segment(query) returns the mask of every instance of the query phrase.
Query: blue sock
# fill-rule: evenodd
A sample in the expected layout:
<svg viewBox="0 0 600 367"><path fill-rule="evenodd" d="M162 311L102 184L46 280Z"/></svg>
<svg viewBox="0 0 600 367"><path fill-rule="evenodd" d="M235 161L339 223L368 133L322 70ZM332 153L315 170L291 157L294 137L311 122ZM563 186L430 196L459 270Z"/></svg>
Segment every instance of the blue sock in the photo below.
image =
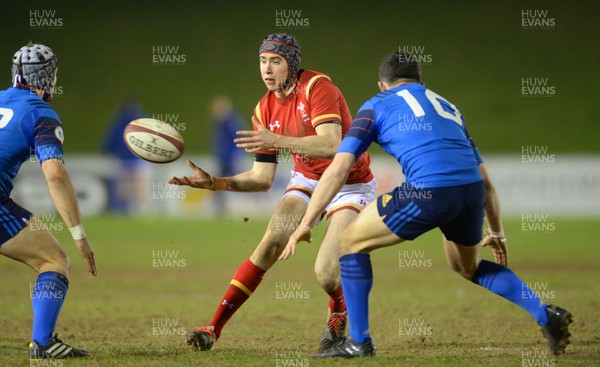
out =
<svg viewBox="0 0 600 367"><path fill-rule="evenodd" d="M513 271L508 268L491 261L481 260L472 280L475 283L507 299L521 307L529 313L537 322L540 326L544 326L548 321L546 310L547 305L544 304L535 292L528 287L528 285L515 275Z"/></svg>
<svg viewBox="0 0 600 367"><path fill-rule="evenodd" d="M32 294L33 320L32 340L36 341L39 345L44 346L49 343L53 332L68 289L68 279L63 275L56 272L44 272L39 275Z"/></svg>
<svg viewBox="0 0 600 367"><path fill-rule="evenodd" d="M372 274L372 269L369 255L363 253L347 254L339 258L342 284L350 325L350 329L349 333L352 339L358 343L363 343L370 338L369 329L369 321L368 298L373 283Z"/></svg>

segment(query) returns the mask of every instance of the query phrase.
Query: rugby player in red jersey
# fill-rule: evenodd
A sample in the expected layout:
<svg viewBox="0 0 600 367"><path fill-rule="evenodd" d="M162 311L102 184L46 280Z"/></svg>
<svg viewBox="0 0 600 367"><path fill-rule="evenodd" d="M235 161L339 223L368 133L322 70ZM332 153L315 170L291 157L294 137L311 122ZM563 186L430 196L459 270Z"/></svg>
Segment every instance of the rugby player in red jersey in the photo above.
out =
<svg viewBox="0 0 600 367"><path fill-rule="evenodd" d="M220 336L223 327L231 317L253 293L260 283L264 274L277 260L306 210L312 193L353 121L343 95L327 75L314 71L300 69L300 46L292 36L282 33L266 36L259 50L259 60L261 76L268 90L256 107L252 119L255 130L237 132L242 137L235 139L237 146L255 154L255 162L250 170L231 177L213 177L192 163L187 163L194 171L193 175L171 179L169 183L211 190L224 190L242 192L269 191L275 176L278 153L288 153L293 157L295 165L287 188L270 221L265 234L251 256L238 267L210 323L196 328L187 335L187 343L197 350L209 350ZM325 351L343 337L347 318L346 308L340 281L338 240L341 233L365 206L373 201L377 184L370 170L370 156L366 153L359 157L343 188L326 209L327 230L316 259L315 270L318 282L330 297L328 322L321 336L320 349Z"/></svg>

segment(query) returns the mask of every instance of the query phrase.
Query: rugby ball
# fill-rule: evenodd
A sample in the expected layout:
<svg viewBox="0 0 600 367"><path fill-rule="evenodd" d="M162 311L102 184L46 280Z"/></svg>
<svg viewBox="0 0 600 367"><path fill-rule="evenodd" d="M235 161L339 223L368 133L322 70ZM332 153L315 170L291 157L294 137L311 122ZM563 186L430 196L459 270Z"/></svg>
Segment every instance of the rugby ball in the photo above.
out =
<svg viewBox="0 0 600 367"><path fill-rule="evenodd" d="M166 163L174 161L180 157L184 150L184 142L180 133L170 125L160 120L149 118L141 118L130 122L124 130L123 137L126 145L131 152L137 156L147 161L155 163Z"/></svg>

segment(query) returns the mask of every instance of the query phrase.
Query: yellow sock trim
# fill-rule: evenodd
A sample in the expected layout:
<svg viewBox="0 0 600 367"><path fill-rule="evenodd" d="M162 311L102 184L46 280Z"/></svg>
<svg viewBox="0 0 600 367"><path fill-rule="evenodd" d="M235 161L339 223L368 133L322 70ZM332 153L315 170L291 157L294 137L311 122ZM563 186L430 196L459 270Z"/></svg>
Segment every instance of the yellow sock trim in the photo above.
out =
<svg viewBox="0 0 600 367"><path fill-rule="evenodd" d="M244 292L249 296L250 296L254 293L251 291L244 285L240 282L234 279L232 279L230 283L230 284L235 286L242 290Z"/></svg>

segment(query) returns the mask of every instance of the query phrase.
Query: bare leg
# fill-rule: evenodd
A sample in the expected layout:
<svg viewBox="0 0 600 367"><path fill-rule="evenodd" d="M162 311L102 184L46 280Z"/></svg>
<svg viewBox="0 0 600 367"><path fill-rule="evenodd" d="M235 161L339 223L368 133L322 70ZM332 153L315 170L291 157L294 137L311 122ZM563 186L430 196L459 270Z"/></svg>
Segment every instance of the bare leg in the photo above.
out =
<svg viewBox="0 0 600 367"><path fill-rule="evenodd" d="M445 253L448 264L451 268L453 270L468 280L472 280L473 276L481 260L479 254L481 243L473 246L463 246L447 239L446 239L444 235L443 240Z"/></svg>
<svg viewBox="0 0 600 367"><path fill-rule="evenodd" d="M277 260L284 248L291 235L295 230L298 224L305 212L308 205L304 200L296 196L291 195L283 198L277 207L269 222L267 230L258 246L250 257L250 261L263 270L268 270Z"/></svg>
<svg viewBox="0 0 600 367"><path fill-rule="evenodd" d="M326 291L332 291L339 287L341 281L339 271L340 243L340 238L352 221L356 218L358 214L351 210L343 210L336 213L329 218L327 225L328 225L326 233L321 245L315 261L315 272L319 285Z"/></svg>
<svg viewBox="0 0 600 367"><path fill-rule="evenodd" d="M36 348L50 344L52 335L68 289L69 260L60 244L49 231L42 229L43 225L33 217L30 223L15 236L0 246L0 253L8 257L27 264L39 273L32 296L33 314L34 312L32 340L38 344L33 344ZM65 353L69 353L73 348L67 346L59 348ZM90 355L86 351L83 355Z"/></svg>
<svg viewBox="0 0 600 367"><path fill-rule="evenodd" d="M347 321L346 304L344 298L344 294L341 285L339 261L340 253L340 238L346 229L358 214L352 210L343 210L335 212L330 218L329 217L327 231L319 249L315 263L315 273L319 284L329 296L327 319L326 325L321 335L319 350L326 350L337 343L344 337L346 329Z"/></svg>
<svg viewBox="0 0 600 367"><path fill-rule="evenodd" d="M46 230L32 230L32 228L43 228L43 224L33 217L30 223L14 237L10 239L0 246L0 254L24 263L28 265L39 273L48 272L56 272L61 274L68 278L70 269L70 261L63 248L52 234Z"/></svg>
<svg viewBox="0 0 600 367"><path fill-rule="evenodd" d="M215 313L209 325L195 328L193 332L189 333L187 343L198 350L209 350L220 335L223 328L229 320L253 293L261 282L266 271L271 268L277 260L306 210L307 204L304 200L296 196L291 195L283 198L272 216L267 229L261 241L250 257L239 266L216 309Z"/></svg>
<svg viewBox="0 0 600 367"><path fill-rule="evenodd" d="M379 248L386 247L404 242L405 240L399 237L390 230L383 221L383 217L379 216L377 208L377 200L370 204L360 213L352 224L345 232L341 240L341 249L340 254L344 255L352 253L368 253Z"/></svg>

